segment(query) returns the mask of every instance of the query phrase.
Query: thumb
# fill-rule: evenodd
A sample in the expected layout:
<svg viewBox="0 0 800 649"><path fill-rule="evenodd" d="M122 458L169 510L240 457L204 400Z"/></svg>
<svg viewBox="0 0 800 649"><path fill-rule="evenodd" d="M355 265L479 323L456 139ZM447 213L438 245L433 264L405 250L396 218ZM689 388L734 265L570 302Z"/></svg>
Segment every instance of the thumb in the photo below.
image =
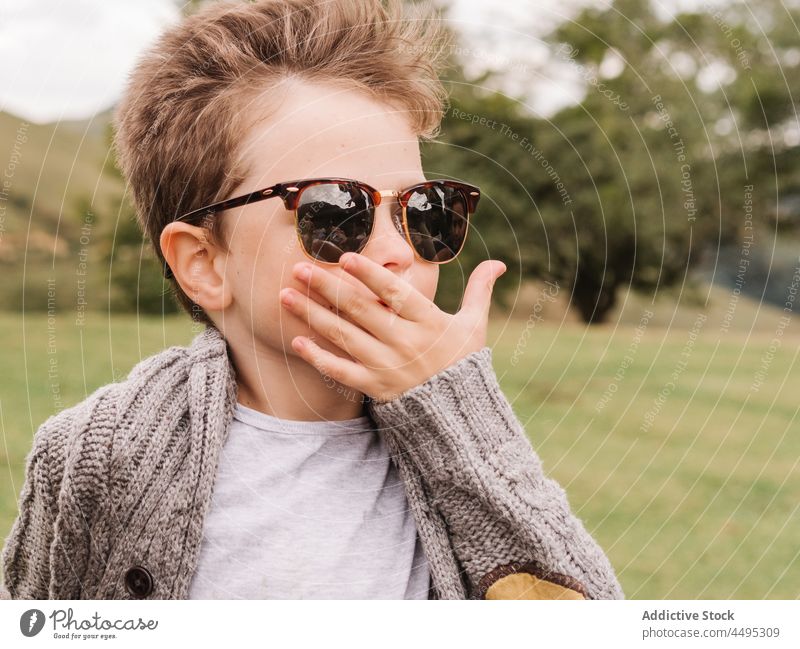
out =
<svg viewBox="0 0 800 649"><path fill-rule="evenodd" d="M489 308L491 303L491 297L496 279L506 272L507 268L503 262L496 260L487 260L480 263L471 274L466 287L460 312L469 312L481 317L488 317Z"/></svg>

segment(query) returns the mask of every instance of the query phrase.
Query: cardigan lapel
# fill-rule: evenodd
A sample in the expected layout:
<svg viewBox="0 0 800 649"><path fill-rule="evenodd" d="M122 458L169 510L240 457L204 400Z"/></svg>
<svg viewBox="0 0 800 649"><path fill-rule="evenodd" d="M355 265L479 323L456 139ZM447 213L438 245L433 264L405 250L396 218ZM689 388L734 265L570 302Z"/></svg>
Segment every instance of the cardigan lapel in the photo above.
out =
<svg viewBox="0 0 800 649"><path fill-rule="evenodd" d="M204 520L209 509L217 474L220 453L228 436L233 417L237 391L235 372L227 352L227 344L219 331L210 326L198 337L201 343L193 356L194 362L189 374L188 391L191 447L186 461L189 472L190 489L182 495L187 513L184 529L185 534L180 553L174 559L177 569L172 596L177 599L187 599L192 577L196 569L202 538Z"/></svg>
<svg viewBox="0 0 800 649"><path fill-rule="evenodd" d="M152 409L149 425L140 424L135 431L125 429L125 412L116 412L116 419L123 432L117 444L116 458L118 469L125 477L118 499L110 498L96 524L99 529L88 534L112 539L99 580L96 584L83 583L80 597L96 599L131 599L126 583L132 574L146 574L152 582L147 597L153 599L186 599L198 558L204 519L210 505L220 454L229 430L236 398L236 383L233 367L228 358L225 340L216 329L209 327L195 338L190 347L168 349L150 369L133 370L128 381L135 381L139 395L131 406L138 410L145 404ZM160 371L167 367L178 387L174 392L161 392ZM73 510L66 518L81 520L81 512Z"/></svg>

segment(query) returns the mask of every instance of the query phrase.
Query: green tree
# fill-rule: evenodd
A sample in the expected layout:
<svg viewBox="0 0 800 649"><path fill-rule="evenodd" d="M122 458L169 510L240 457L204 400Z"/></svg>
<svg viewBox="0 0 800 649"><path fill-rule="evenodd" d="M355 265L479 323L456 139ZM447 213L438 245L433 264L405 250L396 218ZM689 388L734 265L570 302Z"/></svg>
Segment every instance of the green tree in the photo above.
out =
<svg viewBox="0 0 800 649"><path fill-rule="evenodd" d="M604 7L587 6L571 21L562 23L547 38L553 55L550 63L568 69L586 84L585 99L547 119L536 117L521 98L506 97L485 87L492 75L472 80L453 79L453 104L445 122L444 141L426 152L429 162L480 182L485 197L474 223L480 239L470 241L469 253L475 256L491 253L518 266L522 278L550 279L569 290L573 304L587 323L602 322L614 306L618 292L625 287L654 292L682 281L691 268L723 245L740 241L744 186L787 187L797 166L797 148L781 134L797 119L791 88L798 87L796 34L787 25L798 24L798 13L773 0L759 0L752 5L767 33L757 31L745 7L733 6L723 15L698 12L663 20L647 2L619 0ZM742 49L752 58L749 66L743 60ZM763 190L758 197L766 203L770 198Z"/></svg>

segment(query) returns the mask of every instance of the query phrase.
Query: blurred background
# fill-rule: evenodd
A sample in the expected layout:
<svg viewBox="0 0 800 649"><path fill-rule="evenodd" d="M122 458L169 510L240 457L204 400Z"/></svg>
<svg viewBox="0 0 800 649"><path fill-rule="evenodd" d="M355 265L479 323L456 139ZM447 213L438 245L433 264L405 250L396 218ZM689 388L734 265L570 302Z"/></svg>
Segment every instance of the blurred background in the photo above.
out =
<svg viewBox="0 0 800 649"><path fill-rule="evenodd" d="M469 273L484 258L502 259L509 269L496 285L490 336L497 376L549 474L564 485L576 514L605 549L629 599L799 598L800 594L800 373L800 323L794 314L800 280L800 1L616 0L612 2L451 0L434 2L455 38L444 80L451 98L440 137L422 147L426 176L459 178L481 186L482 198L460 262L443 266L437 302L444 310L457 311ZM159 33L198 4L161 0L40 0L23 4L0 0L0 306L0 333L4 342L0 378L0 538L10 531L34 431L49 416L78 402L101 385L122 379L137 361L173 344L187 344L199 330L175 305L138 227L110 149L110 116L136 57Z"/></svg>

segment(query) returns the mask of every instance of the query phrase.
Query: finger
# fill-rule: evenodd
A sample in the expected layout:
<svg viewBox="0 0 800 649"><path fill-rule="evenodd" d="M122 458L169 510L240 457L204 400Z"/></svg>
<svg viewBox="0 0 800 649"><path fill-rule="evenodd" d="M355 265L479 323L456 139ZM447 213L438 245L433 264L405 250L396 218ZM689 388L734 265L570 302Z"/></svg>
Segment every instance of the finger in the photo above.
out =
<svg viewBox="0 0 800 649"><path fill-rule="evenodd" d="M307 286L297 289L297 290L322 306L329 311L337 314L337 308L321 295L314 290ZM347 314L339 313L340 317L345 317Z"/></svg>
<svg viewBox="0 0 800 649"><path fill-rule="evenodd" d="M341 316L356 324L379 339L388 331L390 310L379 303L379 298L365 287L361 291L350 281L343 277L338 277L321 267L316 267L304 262L295 266L293 270L295 277L306 285L310 290L325 298L326 302L334 306ZM308 273L307 278L302 275L303 270Z"/></svg>
<svg viewBox="0 0 800 649"><path fill-rule="evenodd" d="M370 358L374 358L378 341L370 334L359 327L330 311L305 295L291 288L285 288L280 293L281 302L284 307L305 321L313 329L353 357L361 361Z"/></svg>
<svg viewBox="0 0 800 649"><path fill-rule="evenodd" d="M307 337L299 336L293 339L292 344L293 349L305 360L314 367L324 376L329 376L336 381L361 392L365 393L364 387L369 385L370 378L367 370L359 364L337 356L327 350L323 349Z"/></svg>
<svg viewBox="0 0 800 649"><path fill-rule="evenodd" d="M402 318L417 322L426 320L437 307L434 303L427 298L410 284L386 268L374 262L367 257L357 253L345 253L340 259L340 264L345 271L362 282L387 304L389 308Z"/></svg>
<svg viewBox="0 0 800 649"><path fill-rule="evenodd" d="M325 298L306 284L305 288L301 286L299 290L312 300L321 305L328 310L338 315L349 322L356 324L347 313L340 311ZM391 325L396 316L393 312L389 311L387 307L380 307L386 309L390 314L390 319L389 324Z"/></svg>
<svg viewBox="0 0 800 649"><path fill-rule="evenodd" d="M302 292L316 302L328 310L336 313L337 311L336 307L331 304L322 296L308 286L298 282L298 286L290 286L290 288L294 288L299 291ZM346 317L346 314L340 314L340 317Z"/></svg>
<svg viewBox="0 0 800 649"><path fill-rule="evenodd" d="M486 260L477 266L470 276L465 291L459 313L467 313L477 320L488 318L492 293L496 279L506 271L505 263L495 260Z"/></svg>

